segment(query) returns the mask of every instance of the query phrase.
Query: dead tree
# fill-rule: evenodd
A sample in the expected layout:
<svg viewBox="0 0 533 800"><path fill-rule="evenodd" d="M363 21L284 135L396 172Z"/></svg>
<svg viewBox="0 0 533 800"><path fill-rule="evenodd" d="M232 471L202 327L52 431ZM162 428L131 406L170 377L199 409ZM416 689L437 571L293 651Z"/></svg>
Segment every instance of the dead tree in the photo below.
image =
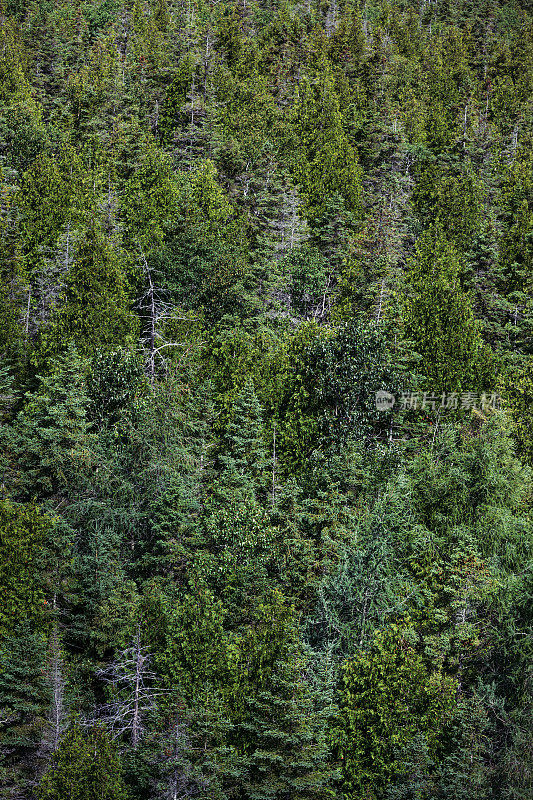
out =
<svg viewBox="0 0 533 800"><path fill-rule="evenodd" d="M97 672L97 676L109 686L111 699L97 709L97 718L105 722L111 730L114 737L128 735L133 749L137 748L145 729L144 722L146 715L155 709L156 705L155 699L157 692L154 686L156 675L150 668L150 659L147 648L141 644L140 626L138 626L134 639L130 647L118 654L115 660L105 668Z"/></svg>
<svg viewBox="0 0 533 800"><path fill-rule="evenodd" d="M143 326L142 342L146 356L146 370L153 385L159 367L165 370L166 366L164 355L165 350L178 347L185 347L185 343L167 339L164 334L165 324L173 321L188 322L194 322L197 317L189 316L183 316L175 313L171 304L165 301L163 293L159 290L154 282L153 274L149 267L145 256L143 254L143 262L146 278L147 288L137 304Z"/></svg>
<svg viewBox="0 0 533 800"><path fill-rule="evenodd" d="M55 752L58 748L62 735L66 729L65 689L66 685L64 662L59 633L57 625L55 625L50 638L48 662L48 675L51 688L51 695L52 701L49 715L50 727L49 739L51 751Z"/></svg>

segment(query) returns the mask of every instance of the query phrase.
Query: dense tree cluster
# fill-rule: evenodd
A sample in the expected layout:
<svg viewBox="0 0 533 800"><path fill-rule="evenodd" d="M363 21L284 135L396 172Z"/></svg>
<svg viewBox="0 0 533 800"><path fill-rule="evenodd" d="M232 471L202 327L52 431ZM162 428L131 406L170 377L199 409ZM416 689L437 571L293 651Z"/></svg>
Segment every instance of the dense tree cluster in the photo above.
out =
<svg viewBox="0 0 533 800"><path fill-rule="evenodd" d="M11 800L530 800L533 792L532 642L533 424L533 13L528 0L67 0L0 0L0 795ZM375 405L379 390L396 396L393 409Z"/></svg>

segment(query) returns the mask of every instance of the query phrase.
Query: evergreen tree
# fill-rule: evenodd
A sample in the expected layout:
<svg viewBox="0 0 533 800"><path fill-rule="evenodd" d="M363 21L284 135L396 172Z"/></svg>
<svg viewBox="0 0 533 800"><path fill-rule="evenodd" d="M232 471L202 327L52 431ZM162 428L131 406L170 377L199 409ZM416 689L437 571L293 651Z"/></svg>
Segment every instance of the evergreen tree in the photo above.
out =
<svg viewBox="0 0 533 800"><path fill-rule="evenodd" d="M102 726L94 726L85 731L75 722L69 729L40 782L37 793L39 800L91 800L122 800L128 796L122 777L122 770L119 756Z"/></svg>
<svg viewBox="0 0 533 800"><path fill-rule="evenodd" d="M47 353L56 351L73 341L82 355L93 355L96 349L104 349L123 344L135 331L135 323L130 311L126 279L118 257L96 228L92 226L81 243L74 263L65 279L63 291L52 318L50 327L42 332L42 347Z"/></svg>
<svg viewBox="0 0 533 800"><path fill-rule="evenodd" d="M432 782L431 772L432 760L439 746L439 738L447 721L453 719L456 690L455 681L436 672L430 672L410 642L409 632L394 625L382 632L377 632L370 652L358 654L346 664L344 675L344 691L337 742L343 763L343 792L350 797L378 797L394 784L408 766L406 748L421 748L422 758L415 756L416 780L420 782L418 790L423 792ZM412 792L414 774L411 766L409 778Z"/></svg>
<svg viewBox="0 0 533 800"><path fill-rule="evenodd" d="M4 430L4 440L11 455L11 461L8 474L11 491L15 497L30 498L37 495L44 499L61 495L81 486L91 469L92 464L91 447L93 440L87 415L88 400L85 389L85 376L86 364L71 344L65 355L54 361L49 374L42 376L37 391L27 394L25 404L14 421L13 427Z"/></svg>
<svg viewBox="0 0 533 800"><path fill-rule="evenodd" d="M37 621L42 615L42 605L45 601L44 592L44 581L39 580L39 573L43 566L43 553L51 527L51 521L34 506L16 505L4 499L0 504L0 591L1 595L0 630L4 637L25 620Z"/></svg>
<svg viewBox="0 0 533 800"><path fill-rule="evenodd" d="M361 184L361 171L356 154L344 131L342 115L331 69L324 63L320 80L315 84L305 81L300 89L294 112L293 131L295 150L292 160L294 176L305 199L308 216L313 220L324 210L325 199L336 191L344 200L348 211L357 212L360 206Z"/></svg>
<svg viewBox="0 0 533 800"><path fill-rule="evenodd" d="M240 680L237 690L236 724L233 736L239 755L239 766L243 773L238 782L240 793L258 800L287 797L317 798L330 796L332 773L330 766L325 760L327 749L320 718L313 709L312 696L301 677L304 664L295 641L294 619L279 593L272 593L271 597L257 607L255 626L245 634L242 645L244 649ZM246 691L248 682L255 688L252 692Z"/></svg>
<svg viewBox="0 0 533 800"><path fill-rule="evenodd" d="M429 390L434 392L457 391L483 385L486 379L484 375L486 354L484 352L477 322L474 317L470 299L460 285L461 263L457 252L437 228L425 232L420 238L407 277L406 296L404 314L406 333L414 342L416 350L422 358L421 368Z"/></svg>
<svg viewBox="0 0 533 800"><path fill-rule="evenodd" d="M261 489L261 485L265 479L265 474L267 463L265 451L261 408L252 383L249 378L236 399L232 416L221 439L219 458L222 468L217 488L226 501L231 499L238 502L240 498L253 498Z"/></svg>
<svg viewBox="0 0 533 800"><path fill-rule="evenodd" d="M42 736L47 724L46 716L50 703L49 688L44 677L45 649L43 637L34 631L32 624L28 621L20 623L13 628L9 636L4 634L0 648L0 785L7 797L14 797L22 791L29 791L39 770L39 754Z"/></svg>

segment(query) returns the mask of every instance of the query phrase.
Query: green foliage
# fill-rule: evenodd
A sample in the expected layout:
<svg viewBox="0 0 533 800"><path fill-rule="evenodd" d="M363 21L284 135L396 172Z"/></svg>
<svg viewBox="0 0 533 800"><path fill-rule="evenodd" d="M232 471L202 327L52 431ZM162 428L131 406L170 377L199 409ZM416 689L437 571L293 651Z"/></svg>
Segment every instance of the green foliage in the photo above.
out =
<svg viewBox="0 0 533 800"><path fill-rule="evenodd" d="M425 232L420 238L407 277L406 296L403 315L407 334L414 342L415 348L422 358L421 368L429 390L450 392L473 387L484 387L486 379L486 355L468 295L460 286L461 261L454 247L437 228Z"/></svg>
<svg viewBox="0 0 533 800"><path fill-rule="evenodd" d="M49 353L63 348L72 341L83 355L93 355L97 349L109 349L117 345L123 345L136 331L135 320L130 311L127 285L123 269L118 256L96 228L91 227L80 244L76 259L66 277L62 293L52 316L50 328L45 328L41 334L43 351Z"/></svg>
<svg viewBox="0 0 533 800"><path fill-rule="evenodd" d="M120 759L112 742L102 726L94 726L85 731L76 723L73 723L52 760L38 787L38 800L102 800L121 800L127 796L123 780Z"/></svg>
<svg viewBox="0 0 533 800"><path fill-rule="evenodd" d="M39 750L50 704L50 693L44 676L45 646L43 638L32 630L32 619L21 623L7 635L3 632L0 650L0 785L7 798L22 790L29 790L39 765Z"/></svg>
<svg viewBox="0 0 533 800"><path fill-rule="evenodd" d="M175 131L180 129L187 119L182 110L187 98L188 87L192 76L193 68L190 58L185 58L178 66L173 80L166 89L164 100L162 105L158 122L158 131L162 141L165 143L172 143Z"/></svg>
<svg viewBox="0 0 533 800"><path fill-rule="evenodd" d="M38 154L46 138L46 134L42 121L42 108L36 99L27 75L28 67L28 58L17 23L14 18L6 18L3 14L2 27L0 34L0 102L2 109L0 116L0 147L3 152L7 152L9 166L22 173Z"/></svg>
<svg viewBox="0 0 533 800"><path fill-rule="evenodd" d="M307 213L312 220L323 211L326 198L336 192L343 196L348 210L357 212L360 206L361 190L361 171L356 154L347 137L343 127L343 118L335 88L334 76L325 63L320 79L315 85L306 81L300 89L294 112L293 133L295 148L293 159L293 173L305 199Z"/></svg>
<svg viewBox="0 0 533 800"><path fill-rule="evenodd" d="M356 323L346 323L321 334L315 326L302 327L291 342L286 382L282 387L277 413L280 421L279 444L281 458L287 458L291 468L302 465L314 449L328 457L343 448L347 440L372 436L374 424L378 429L381 421L375 409L375 392L386 384L391 391L396 382L388 363L383 334L378 328Z"/></svg>
<svg viewBox="0 0 533 800"><path fill-rule="evenodd" d="M3 500L0 504L0 589L1 596L0 631L4 636L26 620L38 620L42 615L42 606L45 601L42 583L39 579L39 573L43 566L43 550L50 531L51 521L35 507L11 504L8 500Z"/></svg>
<svg viewBox="0 0 533 800"><path fill-rule="evenodd" d="M10 491L17 497L32 498L36 493L45 498L62 495L81 483L92 467L91 443L95 439L90 432L87 417L88 400L85 389L86 362L80 357L74 347L70 346L66 354L54 361L48 374L41 377L37 390L27 395L24 406L16 417L13 426L4 430L4 435L11 461L9 472Z"/></svg>
<svg viewBox="0 0 533 800"><path fill-rule="evenodd" d="M150 0L0 1L0 674L0 794L9 798L197 798L201 800L529 800L531 793L531 447L533 46L531 9L525 0L387 0L265 3ZM395 395L393 409L377 409L378 390ZM482 393L502 395L500 411L480 402ZM408 393L436 395L416 409Z"/></svg>
<svg viewBox="0 0 533 800"><path fill-rule="evenodd" d="M382 795L388 785L394 784L407 766L403 761L405 751L414 745L416 737L430 758L434 757L448 723L452 720L455 709L457 685L454 680L428 668L413 645L412 632L406 627L394 625L383 631L377 631L370 651L359 654L347 662L344 671L344 687L339 729L336 738L343 765L343 789L345 796L354 800L365 797L376 798ZM403 758L397 761L399 751Z"/></svg>
<svg viewBox="0 0 533 800"><path fill-rule="evenodd" d="M148 139L142 148L141 161L136 171L127 182L123 196L122 209L129 237L134 248L135 255L146 259L147 253L161 242L165 224L175 210L176 204L177 182L172 172L168 158L157 147L153 140Z"/></svg>
<svg viewBox="0 0 533 800"><path fill-rule="evenodd" d="M231 421L226 428L222 437L218 459L222 467L217 489L226 503L234 502L246 498L254 498L256 492L260 492L265 480L266 458L264 447L264 434L262 422L262 412L252 382L248 379L235 402Z"/></svg>
<svg viewBox="0 0 533 800"><path fill-rule="evenodd" d="M120 419L122 414L128 411L136 398L143 395L147 390L146 380L143 368L138 355L130 350L119 350L114 352L98 351L93 358L90 372L87 382L87 392L90 403L88 410L90 418L98 420L99 424L113 425Z"/></svg>

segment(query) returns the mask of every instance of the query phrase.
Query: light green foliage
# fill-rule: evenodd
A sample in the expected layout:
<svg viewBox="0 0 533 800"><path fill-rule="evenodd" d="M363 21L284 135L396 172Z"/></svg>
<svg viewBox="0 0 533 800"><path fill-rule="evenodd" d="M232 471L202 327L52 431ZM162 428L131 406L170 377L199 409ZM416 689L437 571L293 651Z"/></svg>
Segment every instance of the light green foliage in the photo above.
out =
<svg viewBox="0 0 533 800"><path fill-rule="evenodd" d="M16 199L24 220L22 226L23 236L22 247L30 270L37 266L35 262L41 257L48 254L57 245L59 233L69 227L69 231L72 236L77 228L87 223L89 214L95 203L95 183L99 182L99 177L88 169L81 154L71 145L63 145L57 155L40 154L24 175L24 183ZM67 258L66 268L70 264Z"/></svg>
<svg viewBox="0 0 533 800"><path fill-rule="evenodd" d="M0 148L9 152L8 163L20 173L25 169L37 154L47 134L42 121L42 108L36 97L27 74L29 69L28 56L18 27L14 19L3 17L0 33L0 132Z"/></svg>
<svg viewBox="0 0 533 800"><path fill-rule="evenodd" d="M38 787L38 800L125 800L127 793L123 782L119 755L103 726L95 726L84 731L78 724L74 723L67 733Z"/></svg>
<svg viewBox="0 0 533 800"><path fill-rule="evenodd" d="M222 189L217 181L217 174L215 166L212 161L208 160L199 163L191 174L182 176L182 183L179 202L181 212L186 221L191 224L206 224L213 229L227 222L232 210L230 205Z"/></svg>
<svg viewBox="0 0 533 800"><path fill-rule="evenodd" d="M43 559L44 547L50 532L51 521L34 507L13 504L4 499L0 504L0 629L3 637L26 620L33 619L34 622L42 617L45 600L40 572L44 568Z"/></svg>
<svg viewBox="0 0 533 800"><path fill-rule="evenodd" d="M420 238L407 275L406 296L403 315L407 334L414 342L415 348L422 358L421 366L428 388L435 391L458 391L475 387L482 387L485 356L477 322L474 317L470 299L460 284L461 261L458 253L451 242L445 238L437 227L425 232Z"/></svg>
<svg viewBox="0 0 533 800"><path fill-rule="evenodd" d="M137 254L145 258L150 250L161 243L165 224L170 218L176 207L177 184L172 172L168 158L157 147L154 141L149 139L142 149L141 162L136 171L126 184L122 205L122 210L130 239Z"/></svg>
<svg viewBox="0 0 533 800"><path fill-rule="evenodd" d="M376 633L370 650L356 656L347 662L344 671L344 688L337 745L342 759L344 796L352 800L380 797L389 783L394 783L404 767L395 755L410 746L417 736L427 745L427 754L434 757L445 726L453 718L457 685L454 680L428 668L413 645L412 632L406 627L395 625Z"/></svg>
<svg viewBox="0 0 533 800"><path fill-rule="evenodd" d="M361 196L361 171L357 157L343 129L343 118L335 88L335 82L330 68L324 63L320 79L316 83L304 82L300 89L294 112L293 124L294 138L293 173L305 199L307 212L312 220L324 209L325 198L337 191L344 199L348 210L358 212Z"/></svg>
<svg viewBox="0 0 533 800"><path fill-rule="evenodd" d="M41 346L45 353L55 353L72 341L83 355L92 355L99 349L110 349L117 345L123 346L137 331L136 321L130 310L128 286L119 254L114 251L96 227L91 227L79 245L76 258L64 281L64 286L52 316L50 327L41 332Z"/></svg>

